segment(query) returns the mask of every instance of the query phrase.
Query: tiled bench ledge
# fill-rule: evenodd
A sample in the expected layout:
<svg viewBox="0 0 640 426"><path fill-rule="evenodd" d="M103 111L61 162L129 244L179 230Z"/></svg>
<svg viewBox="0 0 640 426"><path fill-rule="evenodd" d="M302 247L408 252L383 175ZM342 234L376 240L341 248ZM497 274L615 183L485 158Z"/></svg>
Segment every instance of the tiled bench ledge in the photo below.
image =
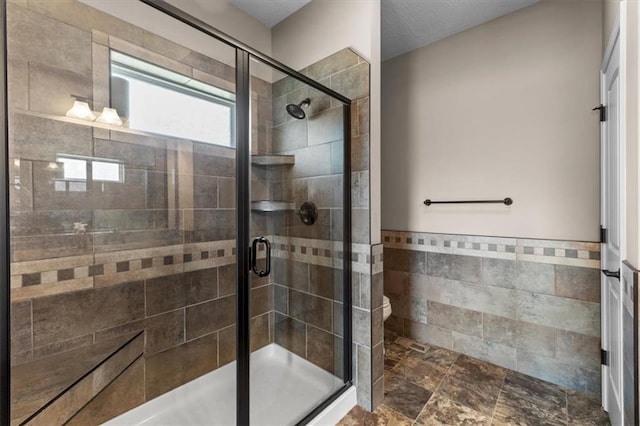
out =
<svg viewBox="0 0 640 426"><path fill-rule="evenodd" d="M65 424L121 374L143 355L144 345L144 333L140 332L127 339L123 337L92 347L86 359L79 363L75 356L78 351L73 351L14 367L14 390L12 394L12 424L42 425L55 424ZM86 352L87 347L80 350ZM35 401L32 396L38 397Z"/></svg>

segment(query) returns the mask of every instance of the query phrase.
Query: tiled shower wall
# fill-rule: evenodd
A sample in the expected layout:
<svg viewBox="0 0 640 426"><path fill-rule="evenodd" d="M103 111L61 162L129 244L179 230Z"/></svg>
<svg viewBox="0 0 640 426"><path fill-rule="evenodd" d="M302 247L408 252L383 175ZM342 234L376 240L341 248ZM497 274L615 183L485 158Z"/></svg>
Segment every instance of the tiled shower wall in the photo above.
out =
<svg viewBox="0 0 640 426"><path fill-rule="evenodd" d="M600 255L598 243L487 237L409 232L384 231L385 292L391 299L393 314L384 326L400 334L459 352L600 398Z"/></svg>
<svg viewBox="0 0 640 426"><path fill-rule="evenodd" d="M92 98L94 111L109 104L109 49L115 49L233 92L235 73L232 67L74 1L56 2L36 1L9 1L8 8L11 210L11 269L12 421L24 419L140 330L145 330L144 357L126 372L126 380L113 382L91 408L91 422L100 422L227 363L235 359L235 149L68 119L63 116L72 103L71 94ZM124 182L65 181L59 157L64 154L120 161L124 170ZM252 292L252 349L273 341L273 288L267 280L254 280ZM253 152L266 152L270 143L271 84L252 78ZM268 235L266 219L255 216L252 226L256 233Z"/></svg>
<svg viewBox="0 0 640 426"><path fill-rule="evenodd" d="M300 250L300 244L312 244L333 254L332 245L341 251L342 231L343 140L342 105L288 77L273 84L273 153L295 155L295 165L281 174L281 181L274 181L273 196L277 199L294 200L297 207L309 199L319 207L318 223L311 227L304 226L294 212L284 215L275 227L276 238L286 246L278 255L290 260L274 262L275 306L276 312L275 341L300 354L305 350L320 359L312 360L335 374L341 375L342 348L342 256L321 259L321 263L310 262ZM351 119L352 246L353 358L353 374L356 385L359 405L369 409L375 408L383 398L382 245L370 246L369 190L369 64L351 50L344 49L300 71L353 100ZM307 96L311 99L306 120L296 120L285 113L285 104L302 102Z"/></svg>
<svg viewBox="0 0 640 426"><path fill-rule="evenodd" d="M233 92L234 68L73 1L56 4L46 1L10 1L8 10L11 167L12 329L13 420L23 419L139 330L145 330L144 357L87 407L84 416L98 423L235 359L235 150L226 148L63 118L71 103L70 94L92 97L94 111L108 104L108 50L113 48ZM313 229L302 226L293 212L271 215L252 213L252 233L271 236L276 244L273 280L252 280L252 350L274 341L282 328L279 343L305 356L312 362L340 375L341 297L333 279L341 268L341 247L326 246L341 238L340 205L334 203L339 140L330 135L338 108L326 97L313 103L309 121L311 146L296 150L296 167L268 171L258 166L252 167L252 199L315 199L321 209L321 219ZM370 409L382 400L382 245L369 246L368 175L368 63L346 49L302 71L352 99L353 234L354 372L360 404ZM252 153L266 154L283 151L288 142L279 134L286 93L272 101L270 84L254 77L252 81ZM60 153L122 161L126 178L122 183L65 182L57 158ZM319 157L329 161L330 173L316 169ZM279 313L273 312L275 285ZM47 46L36 34L48 33ZM295 260L286 265L277 257ZM63 181L64 191L55 189Z"/></svg>

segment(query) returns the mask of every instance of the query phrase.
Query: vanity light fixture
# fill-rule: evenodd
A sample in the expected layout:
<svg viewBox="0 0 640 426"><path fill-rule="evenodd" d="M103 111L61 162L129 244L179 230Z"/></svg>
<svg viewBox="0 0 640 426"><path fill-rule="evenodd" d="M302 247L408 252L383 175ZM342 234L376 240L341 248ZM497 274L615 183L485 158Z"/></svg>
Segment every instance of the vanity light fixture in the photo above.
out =
<svg viewBox="0 0 640 426"><path fill-rule="evenodd" d="M102 112L100 116L98 117L96 121L102 123L108 124L116 126L122 126L123 122L117 113L116 109L112 108L104 107Z"/></svg>
<svg viewBox="0 0 640 426"><path fill-rule="evenodd" d="M66 112L66 116L68 117L80 119L88 121L93 121L97 118L92 112L89 106L89 100L90 99L75 95L70 95L75 99L72 107Z"/></svg>

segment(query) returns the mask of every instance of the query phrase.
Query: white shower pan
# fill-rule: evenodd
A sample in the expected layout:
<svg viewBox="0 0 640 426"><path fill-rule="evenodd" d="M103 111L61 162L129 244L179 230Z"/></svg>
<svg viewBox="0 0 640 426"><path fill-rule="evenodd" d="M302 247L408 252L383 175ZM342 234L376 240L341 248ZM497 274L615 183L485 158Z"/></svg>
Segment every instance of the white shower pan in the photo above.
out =
<svg viewBox="0 0 640 426"><path fill-rule="evenodd" d="M251 354L251 378L251 425L279 426L296 424L308 413L343 385L342 380L276 344L271 344ZM108 426L157 425L215 425L234 426L236 422L236 362L224 366L143 404L105 423ZM310 423L316 425L333 425L348 412L356 403L355 389L353 386Z"/></svg>

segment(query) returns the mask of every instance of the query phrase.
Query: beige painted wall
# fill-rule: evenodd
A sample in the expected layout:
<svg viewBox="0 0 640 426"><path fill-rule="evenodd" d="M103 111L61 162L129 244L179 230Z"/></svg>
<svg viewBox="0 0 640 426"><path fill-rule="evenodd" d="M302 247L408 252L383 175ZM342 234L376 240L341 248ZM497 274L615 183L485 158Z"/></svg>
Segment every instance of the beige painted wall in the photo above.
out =
<svg viewBox="0 0 640 426"><path fill-rule="evenodd" d="M560 2L544 0L532 6L383 63L382 229L572 240L597 240L599 223L599 127L597 116L590 111L599 101L599 71L601 58L602 6L601 2ZM511 208L500 205L423 206L423 199L469 199L502 198L508 196L515 200Z"/></svg>
<svg viewBox="0 0 640 426"><path fill-rule="evenodd" d="M380 78L380 5L379 1L361 0L344 1L328 0L315 0L310 3L277 25L272 30L272 56L295 69L301 69L344 48L350 48L371 63L371 73L370 116L371 120L370 137L370 174L371 244L381 243L380 230L381 217L380 178Z"/></svg>

